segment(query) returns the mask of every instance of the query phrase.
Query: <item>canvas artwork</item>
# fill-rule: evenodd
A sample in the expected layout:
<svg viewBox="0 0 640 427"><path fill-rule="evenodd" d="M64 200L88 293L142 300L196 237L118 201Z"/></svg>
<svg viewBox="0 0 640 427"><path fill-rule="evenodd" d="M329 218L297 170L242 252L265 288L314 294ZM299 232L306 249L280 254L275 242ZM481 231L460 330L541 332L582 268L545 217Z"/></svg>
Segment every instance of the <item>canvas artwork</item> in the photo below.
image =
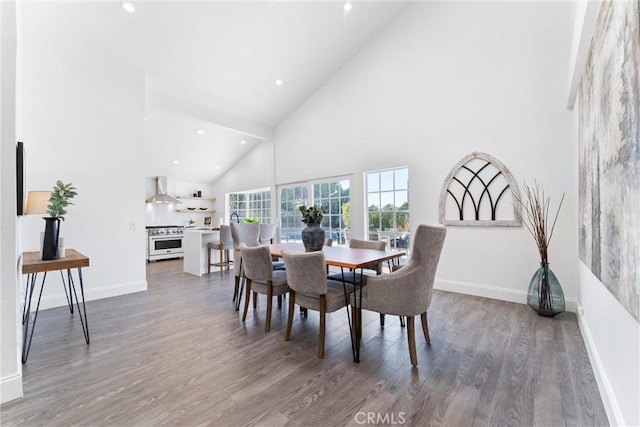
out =
<svg viewBox="0 0 640 427"><path fill-rule="evenodd" d="M579 193L580 258L635 319L639 321L640 289L640 117L640 13L637 1L603 1L597 20L580 89L579 142Z"/></svg>

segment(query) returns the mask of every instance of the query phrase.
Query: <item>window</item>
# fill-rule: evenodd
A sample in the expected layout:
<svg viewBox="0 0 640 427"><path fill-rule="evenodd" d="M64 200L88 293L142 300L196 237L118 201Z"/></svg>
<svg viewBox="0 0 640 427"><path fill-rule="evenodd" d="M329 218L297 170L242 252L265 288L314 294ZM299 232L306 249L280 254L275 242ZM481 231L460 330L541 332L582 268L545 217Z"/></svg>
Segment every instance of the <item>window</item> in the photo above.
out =
<svg viewBox="0 0 640 427"><path fill-rule="evenodd" d="M325 211L321 225L328 237L332 238L335 244L346 244L345 232L350 226L350 179L337 180L333 179L329 181L316 181L304 183L298 183L280 188L281 241L301 241L301 231L304 227L299 209L299 205L316 205L323 206Z"/></svg>
<svg viewBox="0 0 640 427"><path fill-rule="evenodd" d="M408 167L388 170L368 172L366 176L367 200L368 211L367 220L367 226L369 233L369 240L387 240L389 249L400 248L406 249L410 247L409 231L410 227L409 216L408 185Z"/></svg>
<svg viewBox="0 0 640 427"><path fill-rule="evenodd" d="M248 217L259 217L261 223L271 223L271 194L270 189L266 189L252 190L244 192L232 193L227 194L229 216L234 216L234 221L236 214L239 218Z"/></svg>

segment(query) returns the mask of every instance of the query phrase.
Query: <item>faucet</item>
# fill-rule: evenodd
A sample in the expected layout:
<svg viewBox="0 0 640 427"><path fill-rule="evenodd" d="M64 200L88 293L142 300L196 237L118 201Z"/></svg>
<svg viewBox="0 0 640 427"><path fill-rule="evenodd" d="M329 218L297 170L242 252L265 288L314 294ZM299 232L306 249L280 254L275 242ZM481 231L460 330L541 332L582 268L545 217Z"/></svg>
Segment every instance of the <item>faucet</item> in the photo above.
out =
<svg viewBox="0 0 640 427"><path fill-rule="evenodd" d="M237 224L238 223L240 222L240 218L237 212L233 212L230 216L230 223L233 222L235 216L236 219Z"/></svg>

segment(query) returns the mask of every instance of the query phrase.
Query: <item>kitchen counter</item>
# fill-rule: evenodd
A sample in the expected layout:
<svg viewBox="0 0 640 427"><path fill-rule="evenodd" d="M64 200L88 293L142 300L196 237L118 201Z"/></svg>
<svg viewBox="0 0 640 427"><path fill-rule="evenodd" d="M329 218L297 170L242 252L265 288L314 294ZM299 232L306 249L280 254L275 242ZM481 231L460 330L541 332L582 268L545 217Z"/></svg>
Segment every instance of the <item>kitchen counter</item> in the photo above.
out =
<svg viewBox="0 0 640 427"><path fill-rule="evenodd" d="M218 232L219 230L219 228L215 227L185 227L185 233L186 231L193 232L214 232L212 231Z"/></svg>
<svg viewBox="0 0 640 427"><path fill-rule="evenodd" d="M183 241L184 253L184 259L183 266L184 272L192 274L197 276L201 276L207 272L207 246L209 242L219 242L219 228L197 227L193 228L185 228ZM213 259L216 260L219 252L215 251L212 254ZM212 270L218 268L212 266Z"/></svg>

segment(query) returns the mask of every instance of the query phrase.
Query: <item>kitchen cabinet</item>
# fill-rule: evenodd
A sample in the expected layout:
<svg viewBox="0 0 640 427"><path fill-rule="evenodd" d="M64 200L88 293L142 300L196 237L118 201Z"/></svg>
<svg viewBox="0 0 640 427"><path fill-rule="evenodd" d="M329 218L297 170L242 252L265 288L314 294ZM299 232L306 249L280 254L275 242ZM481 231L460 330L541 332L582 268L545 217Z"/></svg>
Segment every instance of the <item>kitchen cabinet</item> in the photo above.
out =
<svg viewBox="0 0 640 427"><path fill-rule="evenodd" d="M217 211L211 207L217 198L209 197L203 197L181 196L176 197L184 202L182 203L180 208L176 210L176 212L197 213L214 213Z"/></svg>

